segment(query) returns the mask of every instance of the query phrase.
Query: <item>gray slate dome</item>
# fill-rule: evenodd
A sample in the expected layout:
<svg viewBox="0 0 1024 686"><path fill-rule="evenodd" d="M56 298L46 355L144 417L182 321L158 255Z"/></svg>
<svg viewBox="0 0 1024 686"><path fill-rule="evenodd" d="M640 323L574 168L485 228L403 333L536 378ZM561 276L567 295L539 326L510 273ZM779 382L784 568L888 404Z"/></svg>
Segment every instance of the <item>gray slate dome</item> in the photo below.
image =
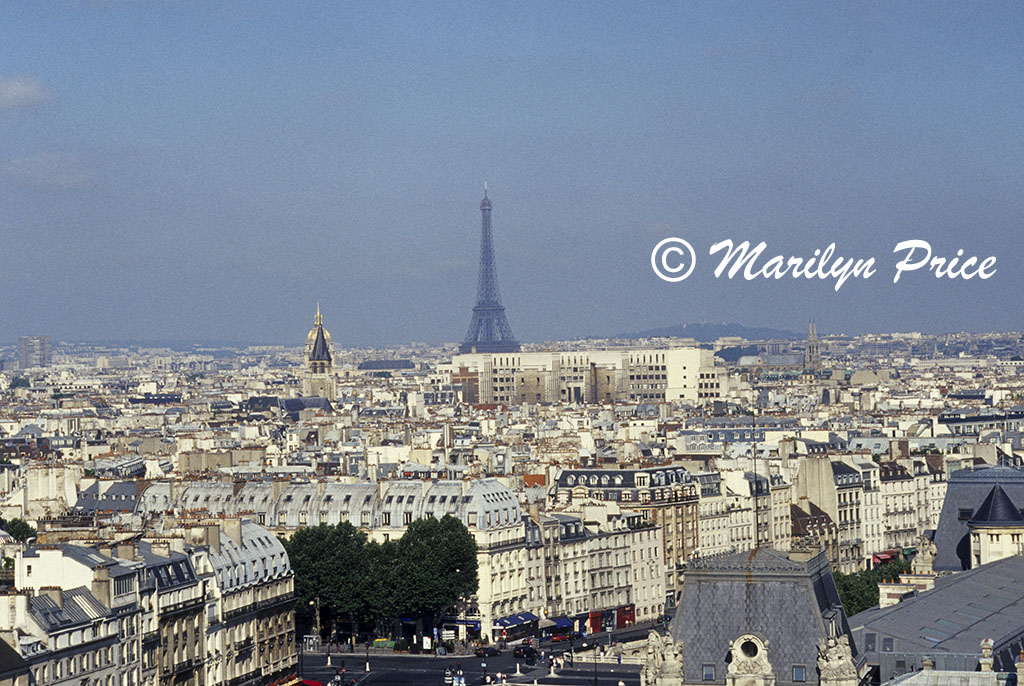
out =
<svg viewBox="0 0 1024 686"><path fill-rule="evenodd" d="M969 526L1024 526L1024 518L1021 514L1020 510L1011 500L999 484L993 486L988 495L973 517L968 523Z"/></svg>

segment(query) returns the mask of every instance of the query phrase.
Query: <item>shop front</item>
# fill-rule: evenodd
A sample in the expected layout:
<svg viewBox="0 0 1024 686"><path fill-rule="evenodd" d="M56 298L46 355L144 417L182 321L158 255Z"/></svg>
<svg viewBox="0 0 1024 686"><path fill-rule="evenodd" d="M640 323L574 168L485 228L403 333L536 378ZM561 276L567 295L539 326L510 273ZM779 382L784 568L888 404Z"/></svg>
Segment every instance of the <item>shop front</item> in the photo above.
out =
<svg viewBox="0 0 1024 686"><path fill-rule="evenodd" d="M615 629L624 629L634 625L635 623L635 604L630 604L619 608L615 612Z"/></svg>

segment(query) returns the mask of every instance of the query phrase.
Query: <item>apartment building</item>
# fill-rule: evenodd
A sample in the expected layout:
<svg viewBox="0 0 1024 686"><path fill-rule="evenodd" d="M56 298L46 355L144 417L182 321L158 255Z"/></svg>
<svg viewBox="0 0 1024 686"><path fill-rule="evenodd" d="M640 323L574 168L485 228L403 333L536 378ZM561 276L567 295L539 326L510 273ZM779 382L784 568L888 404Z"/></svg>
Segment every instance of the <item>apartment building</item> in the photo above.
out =
<svg viewBox="0 0 1024 686"><path fill-rule="evenodd" d="M490 404L559 403L666 402L683 401L695 404L725 397L728 391L728 378L723 367L719 368L711 351L695 348L649 349L511 353L472 353L453 356L449 370L453 383L462 385L464 402Z"/></svg>

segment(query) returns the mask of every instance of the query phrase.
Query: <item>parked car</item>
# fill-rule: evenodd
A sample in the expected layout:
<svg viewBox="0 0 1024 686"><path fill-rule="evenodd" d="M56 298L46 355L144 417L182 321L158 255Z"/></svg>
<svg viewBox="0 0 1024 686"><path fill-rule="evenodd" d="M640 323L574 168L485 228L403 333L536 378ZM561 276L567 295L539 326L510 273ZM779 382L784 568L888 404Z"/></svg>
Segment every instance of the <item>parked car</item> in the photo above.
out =
<svg viewBox="0 0 1024 686"><path fill-rule="evenodd" d="M531 657L536 658L538 652L534 647L527 645L518 645L513 650L513 657L521 659L528 659Z"/></svg>
<svg viewBox="0 0 1024 686"><path fill-rule="evenodd" d="M580 651L594 649L597 645L597 640L591 637L583 638L574 644L575 650Z"/></svg>
<svg viewBox="0 0 1024 686"><path fill-rule="evenodd" d="M477 648L474 654L477 657L495 657L501 655L501 651L497 648L493 646L482 646Z"/></svg>

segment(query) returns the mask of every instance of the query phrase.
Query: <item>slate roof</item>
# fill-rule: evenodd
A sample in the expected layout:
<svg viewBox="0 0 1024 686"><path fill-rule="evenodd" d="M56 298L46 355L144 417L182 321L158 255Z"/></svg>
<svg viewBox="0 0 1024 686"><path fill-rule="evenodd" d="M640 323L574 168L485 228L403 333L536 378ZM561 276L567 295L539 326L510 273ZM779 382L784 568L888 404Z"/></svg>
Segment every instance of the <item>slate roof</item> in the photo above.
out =
<svg viewBox="0 0 1024 686"><path fill-rule="evenodd" d="M317 330L316 335L310 355L309 361L314 361L331 362L332 358L327 341L325 337L323 326L317 326Z"/></svg>
<svg viewBox="0 0 1024 686"><path fill-rule="evenodd" d="M241 520L240 525L240 533L241 545L237 544L231 536L222 531L220 535L219 548L211 547L208 553L210 561L218 578L221 589L227 593L249 586L266 583L270 580L288 576L291 572L290 563L283 546L277 538L266 529L247 520Z"/></svg>
<svg viewBox="0 0 1024 686"><path fill-rule="evenodd" d="M1024 525L1024 518L1019 509L1010 499L1002 488L997 483L991 490L985 500L968 523L969 526L979 525L983 526L1004 525L1010 526L1015 525Z"/></svg>
<svg viewBox="0 0 1024 686"><path fill-rule="evenodd" d="M272 482L247 482L236 492L233 483L195 480L173 500L166 482L153 483L139 500L138 513L159 512L174 508L235 516L249 514L263 515L266 523L273 526L295 527L325 523L332 525L347 521L354 526L404 526L406 512L413 520L428 517L440 519L448 513L481 530L505 526L520 521L522 514L516 495L496 478L486 478L465 482L458 480L395 480L386 482L383 490L374 483L287 483L276 493ZM383 525L384 513L389 515L390 525ZM368 522L363 521L363 512L370 518Z"/></svg>
<svg viewBox="0 0 1024 686"><path fill-rule="evenodd" d="M27 675L29 672L29 663L24 660L19 653L4 640L0 640L0 679L7 678L13 678L18 675Z"/></svg>
<svg viewBox="0 0 1024 686"><path fill-rule="evenodd" d="M332 407L330 401L326 398L315 396L295 398L279 398L279 405L286 414L293 420L298 420L299 413L303 410L310 409L318 409L327 412L332 412Z"/></svg>
<svg viewBox="0 0 1024 686"><path fill-rule="evenodd" d="M166 557L153 552L151 542L139 541L137 545L139 554L145 563L144 581L143 585L149 587L155 582L157 587L161 593L188 586L198 583L198 579L191 560L184 554L173 551Z"/></svg>
<svg viewBox="0 0 1024 686"><path fill-rule="evenodd" d="M1013 556L966 571L936 579L934 588L886 608L873 608L857 614L849 620L858 645L870 664L881 664L889 654L896 657L905 656L934 657L937 669L942 667L937 660L948 654L966 655L969 668L976 666L982 639L991 638L995 641L994 654L996 670L1012 671L1014 659L1024 637L1024 556ZM884 682L893 676L883 669L880 676Z"/></svg>
<svg viewBox="0 0 1024 686"><path fill-rule="evenodd" d="M682 642L682 657L685 683L703 682L702 665L715 664L715 683L725 683L729 643L747 632L768 641L767 655L780 685L792 685L793 665L805 665L808 683L817 683L817 646L833 626L838 634L850 634L825 553L820 553L807 562L791 559L783 552L760 548L754 551L690 561L686 572L680 608L669 629L674 639Z"/></svg>
<svg viewBox="0 0 1024 686"><path fill-rule="evenodd" d="M988 496L993 486L999 485L1011 500L1018 503L1024 503L1024 469L1001 466L971 470L963 469L951 473L948 478L947 491L934 538L937 552L933 567L937 571L960 571L970 567L970 550L968 521L972 518ZM970 510L970 514L961 519L961 510Z"/></svg>
<svg viewBox="0 0 1024 686"><path fill-rule="evenodd" d="M599 487L637 488L635 477L640 474L648 475L648 488L667 486L677 483L692 483L692 476L684 467L653 467L641 469L567 469L562 471L557 480L557 487L562 488L570 488L576 485Z"/></svg>
<svg viewBox="0 0 1024 686"><path fill-rule="evenodd" d="M72 626L89 624L95 619L105 616L110 612L101 605L85 587L80 587L63 591L63 604L59 605L47 595L43 594L29 598L29 610L36 621L44 631L50 632Z"/></svg>
<svg viewBox="0 0 1024 686"><path fill-rule="evenodd" d="M96 481L81 491L75 505L76 510L88 512L92 512L108 510L115 511L134 511L138 503L138 484L134 481Z"/></svg>

